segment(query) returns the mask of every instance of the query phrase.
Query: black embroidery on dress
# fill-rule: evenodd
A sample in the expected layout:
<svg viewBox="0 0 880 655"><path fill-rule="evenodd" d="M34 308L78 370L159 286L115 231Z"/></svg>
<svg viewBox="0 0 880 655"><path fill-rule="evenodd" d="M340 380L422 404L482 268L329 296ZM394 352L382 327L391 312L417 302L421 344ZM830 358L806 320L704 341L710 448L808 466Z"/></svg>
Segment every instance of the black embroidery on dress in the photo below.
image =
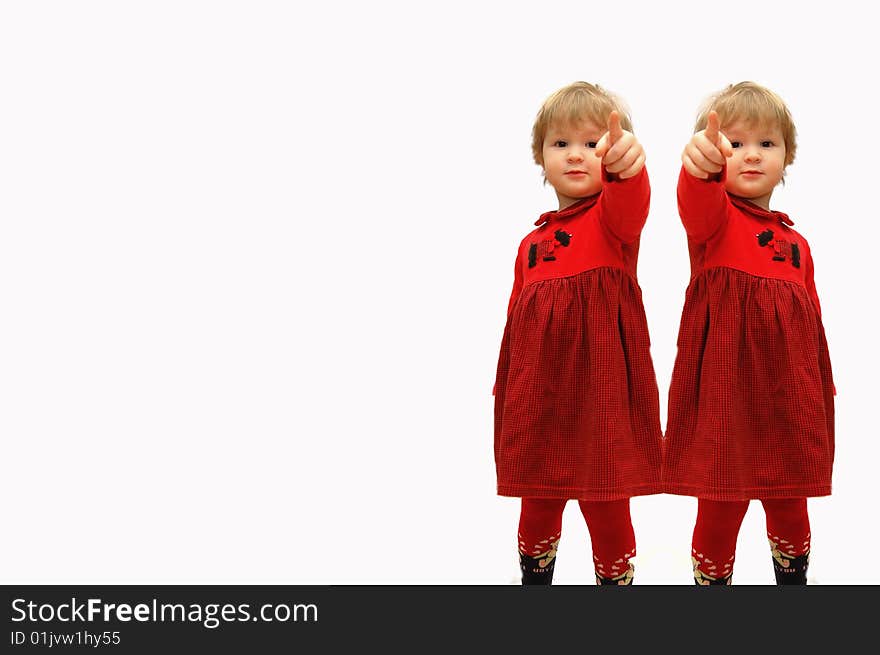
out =
<svg viewBox="0 0 880 655"><path fill-rule="evenodd" d="M767 229L756 235L760 247L770 246L773 252L772 260L783 262L790 259L794 268L800 268L800 251L797 243L774 237L774 233L772 229Z"/></svg>
<svg viewBox="0 0 880 655"><path fill-rule="evenodd" d="M567 247L570 243L571 235L567 233L562 230L557 230L554 234L556 239L562 246Z"/></svg>
<svg viewBox="0 0 880 655"><path fill-rule="evenodd" d="M568 247L571 241L572 235L560 229L554 233L554 239L550 239L530 244L528 255L528 266L531 268L537 265L538 257L543 261L556 261L554 251L557 246Z"/></svg>

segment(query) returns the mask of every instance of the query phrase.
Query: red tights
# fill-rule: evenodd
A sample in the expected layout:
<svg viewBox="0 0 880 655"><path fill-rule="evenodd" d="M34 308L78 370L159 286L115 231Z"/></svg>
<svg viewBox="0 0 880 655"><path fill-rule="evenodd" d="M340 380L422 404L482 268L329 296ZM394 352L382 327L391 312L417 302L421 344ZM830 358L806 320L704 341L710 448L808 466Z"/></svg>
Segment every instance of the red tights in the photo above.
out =
<svg viewBox="0 0 880 655"><path fill-rule="evenodd" d="M730 584L733 568L738 533L750 501L716 501L698 499L698 513L693 536L692 553L695 581L700 584ZM774 559L786 567L789 560L804 555L808 556L810 548L810 529L806 498L761 499L765 512L768 538Z"/></svg>
<svg viewBox="0 0 880 655"><path fill-rule="evenodd" d="M634 566L628 561L636 555L635 538L629 508L629 499L611 501L577 501L583 515L591 538L595 573L605 581L614 580L618 584L626 584L632 581ZM521 554L540 559L544 566L555 558L561 534L562 518L567 499L547 499L523 498L519 526L519 550Z"/></svg>

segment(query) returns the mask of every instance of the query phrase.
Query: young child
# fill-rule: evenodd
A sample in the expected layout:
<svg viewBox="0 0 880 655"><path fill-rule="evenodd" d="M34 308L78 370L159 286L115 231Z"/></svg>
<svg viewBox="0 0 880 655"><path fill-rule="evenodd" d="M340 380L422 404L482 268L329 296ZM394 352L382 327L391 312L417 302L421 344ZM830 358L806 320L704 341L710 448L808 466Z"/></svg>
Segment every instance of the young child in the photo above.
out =
<svg viewBox="0 0 880 655"><path fill-rule="evenodd" d="M749 81L725 87L698 116L696 132L684 150L678 186L678 208L687 236L692 270L681 321L677 355L671 383L664 453L665 492L698 497L698 512L692 541L694 574L696 584L731 584L737 535L751 498L762 500L777 584L805 584L811 543L806 497L830 495L834 444L834 387L809 247L786 214L768 209L771 195L795 157L795 127L785 103L773 92Z"/></svg>
<svg viewBox="0 0 880 655"><path fill-rule="evenodd" d="M523 584L551 584L566 500L577 498L591 537L597 584L631 584L634 568L635 538L629 511L629 497L660 491L661 439L658 390L651 357L648 330L636 274L640 234L648 214L650 191L643 149L633 135L629 117L619 101L599 86L577 81L548 97L533 124L532 156L557 194L559 209L541 214L534 230L520 243L496 376L494 444L498 495L522 497L519 527L519 551Z"/></svg>

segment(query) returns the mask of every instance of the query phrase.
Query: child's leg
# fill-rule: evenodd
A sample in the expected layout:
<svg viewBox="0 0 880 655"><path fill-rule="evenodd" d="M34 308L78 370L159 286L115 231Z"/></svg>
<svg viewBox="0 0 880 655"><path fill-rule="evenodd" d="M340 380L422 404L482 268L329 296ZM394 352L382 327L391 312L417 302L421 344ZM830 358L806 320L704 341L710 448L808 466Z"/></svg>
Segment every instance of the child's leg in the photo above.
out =
<svg viewBox="0 0 880 655"><path fill-rule="evenodd" d="M585 519L591 539L597 585L625 585L633 583L634 566L629 560L636 555L635 537L630 514L629 499L611 501L577 501Z"/></svg>
<svg viewBox="0 0 880 655"><path fill-rule="evenodd" d="M523 585L551 585L557 549L560 538L563 512L568 499L550 499L522 498L518 540Z"/></svg>
<svg viewBox="0 0 880 655"><path fill-rule="evenodd" d="M698 513L692 541L692 563L695 583L699 585L731 585L732 575L738 533L749 505L749 501L717 501L698 499Z"/></svg>
<svg viewBox="0 0 880 655"><path fill-rule="evenodd" d="M806 498L788 498L761 500L765 510L768 536L772 551L775 576L778 585L805 585L810 549L810 530Z"/></svg>

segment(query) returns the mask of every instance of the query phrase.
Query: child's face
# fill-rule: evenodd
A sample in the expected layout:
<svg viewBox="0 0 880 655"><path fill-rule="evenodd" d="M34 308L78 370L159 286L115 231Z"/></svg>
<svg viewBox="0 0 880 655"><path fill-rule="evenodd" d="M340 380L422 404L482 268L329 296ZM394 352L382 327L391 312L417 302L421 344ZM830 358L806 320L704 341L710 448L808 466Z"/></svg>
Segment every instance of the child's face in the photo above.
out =
<svg viewBox="0 0 880 655"><path fill-rule="evenodd" d="M783 135L778 125L759 126L737 121L721 129L732 145L733 154L727 161L727 171L726 188L729 193L747 199L769 210L769 201L773 191L782 179L785 165L786 150Z"/></svg>
<svg viewBox="0 0 880 655"><path fill-rule="evenodd" d="M601 160L595 154L595 146L606 130L587 120L573 125L551 125L545 136L542 152L546 179L554 188L558 197L560 210L572 205L578 200L598 193L602 189Z"/></svg>

